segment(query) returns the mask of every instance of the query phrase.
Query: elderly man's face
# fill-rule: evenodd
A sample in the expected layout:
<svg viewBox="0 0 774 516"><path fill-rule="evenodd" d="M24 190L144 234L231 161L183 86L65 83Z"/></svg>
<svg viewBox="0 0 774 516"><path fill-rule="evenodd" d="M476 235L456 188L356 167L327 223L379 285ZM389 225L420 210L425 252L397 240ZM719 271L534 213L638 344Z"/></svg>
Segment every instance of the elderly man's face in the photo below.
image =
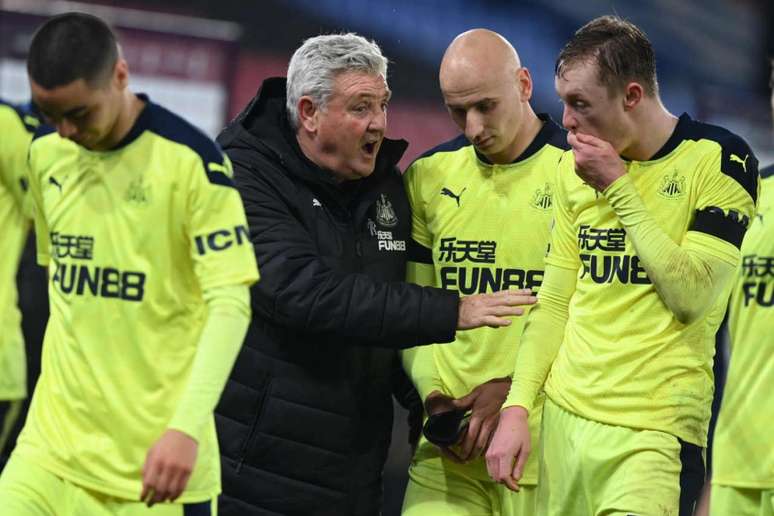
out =
<svg viewBox="0 0 774 516"><path fill-rule="evenodd" d="M319 150L324 157L325 166L341 180L353 180L369 176L374 170L377 154L383 139L386 128L386 110L390 95L385 79L380 75L361 72L346 72L338 75L335 80L333 92L326 105L319 111L318 139Z"/></svg>

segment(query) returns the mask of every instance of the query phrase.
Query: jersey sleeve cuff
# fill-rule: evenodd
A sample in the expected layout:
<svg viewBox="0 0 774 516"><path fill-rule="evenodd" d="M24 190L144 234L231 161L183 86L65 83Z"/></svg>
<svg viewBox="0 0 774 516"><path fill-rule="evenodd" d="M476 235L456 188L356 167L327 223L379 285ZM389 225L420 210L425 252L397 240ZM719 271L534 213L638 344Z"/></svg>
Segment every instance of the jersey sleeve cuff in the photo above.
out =
<svg viewBox="0 0 774 516"><path fill-rule="evenodd" d="M626 174L620 177L605 189L603 194L620 219L624 226L634 226L638 224L648 216L648 213L633 181L630 176Z"/></svg>
<svg viewBox="0 0 774 516"><path fill-rule="evenodd" d="M611 183L602 193L612 204L618 197L619 199L621 193L634 186L632 181L628 174L624 174Z"/></svg>
<svg viewBox="0 0 774 516"><path fill-rule="evenodd" d="M505 401L502 406L502 409L513 406L520 406L524 408L531 414L534 406L534 401L537 395L531 395L524 390L526 389L519 389L515 382L514 382Z"/></svg>
<svg viewBox="0 0 774 516"><path fill-rule="evenodd" d="M189 437L193 439L198 443L200 442L201 430L202 425L191 421L175 420L172 420L166 429L176 430L185 434Z"/></svg>

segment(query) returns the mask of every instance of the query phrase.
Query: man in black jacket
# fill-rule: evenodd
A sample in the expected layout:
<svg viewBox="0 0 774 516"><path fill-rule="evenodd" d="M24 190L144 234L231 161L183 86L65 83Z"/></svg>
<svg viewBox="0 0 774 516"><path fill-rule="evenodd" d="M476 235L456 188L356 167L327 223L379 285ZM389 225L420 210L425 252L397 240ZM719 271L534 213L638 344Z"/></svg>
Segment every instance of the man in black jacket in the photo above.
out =
<svg viewBox="0 0 774 516"><path fill-rule="evenodd" d="M408 144L384 138L389 90L385 81L387 62L377 45L353 34L314 37L306 41L291 58L287 79L267 79L251 103L218 138L234 165L234 181L242 196L263 280L252 290L253 321L215 415L222 456L223 491L220 515L294 514L367 515L380 513L382 472L390 440L393 393L400 368L395 350L418 345L453 341L456 330L511 324L508 316L521 315L520 305L536 301L528 292L515 291L459 298L457 293L403 283L407 255L411 253L411 212L396 165Z"/></svg>

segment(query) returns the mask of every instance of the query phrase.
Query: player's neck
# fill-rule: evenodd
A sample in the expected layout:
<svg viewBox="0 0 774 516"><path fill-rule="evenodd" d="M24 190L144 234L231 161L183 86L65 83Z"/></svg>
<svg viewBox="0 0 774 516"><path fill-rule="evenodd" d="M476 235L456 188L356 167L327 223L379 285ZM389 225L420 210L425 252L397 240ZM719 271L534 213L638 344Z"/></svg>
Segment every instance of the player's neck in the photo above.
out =
<svg viewBox="0 0 774 516"><path fill-rule="evenodd" d="M499 164L507 164L511 163L517 158L522 155L532 142L543 127L543 123L537 116L531 107L527 104L524 114L524 118L522 121L521 126L511 146L505 151L495 156L486 156L492 163Z"/></svg>
<svg viewBox="0 0 774 516"><path fill-rule="evenodd" d="M115 123L107 138L106 137L94 151L105 151L114 148L131 130L140 114L145 106L145 102L138 97L128 89L125 89L121 98L122 105Z"/></svg>
<svg viewBox="0 0 774 516"><path fill-rule="evenodd" d="M668 112L659 99L647 99L648 105L643 105L635 122L634 129L636 133L631 143L621 154L628 159L639 161L646 161L652 158L666 143L672 135L678 122L678 118Z"/></svg>

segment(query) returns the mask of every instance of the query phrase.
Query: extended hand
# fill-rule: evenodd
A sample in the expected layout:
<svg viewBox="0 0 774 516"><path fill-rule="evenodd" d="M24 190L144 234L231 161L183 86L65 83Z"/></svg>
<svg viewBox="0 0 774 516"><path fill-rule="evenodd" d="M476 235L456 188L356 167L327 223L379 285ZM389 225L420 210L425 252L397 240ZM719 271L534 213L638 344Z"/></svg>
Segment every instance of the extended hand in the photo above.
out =
<svg viewBox="0 0 774 516"><path fill-rule="evenodd" d="M504 409L501 413L497 429L486 453L487 468L491 478L498 483L504 483L510 490L519 491L518 482L523 474L524 466L531 451L530 436L527 410L517 405Z"/></svg>
<svg viewBox="0 0 774 516"><path fill-rule="evenodd" d="M501 378L491 380L474 388L468 395L453 401L458 408L471 409L471 415L469 423L460 445L460 457L467 462L481 456L486 449L493 434L496 429L500 415L500 410L508 394L511 383L510 378Z"/></svg>
<svg viewBox="0 0 774 516"><path fill-rule="evenodd" d="M150 507L155 503L167 501L173 501L181 495L185 488L192 472L196 459L198 444L193 438L178 430L168 429L162 436L148 451L143 469L143 487L140 499Z"/></svg>
<svg viewBox="0 0 774 516"><path fill-rule="evenodd" d="M489 294L479 294L461 297L459 305L457 330L464 330L472 329L484 326L488 326L493 328L510 325L511 321L505 317L522 315L524 310L523 306L533 304L538 300L528 288L520 290L504 290Z"/></svg>
<svg viewBox="0 0 774 516"><path fill-rule="evenodd" d="M626 174L626 168L623 161L610 143L590 135L569 132L567 136L567 142L572 148L575 161L575 170L577 175L586 183L601 193L617 179Z"/></svg>

